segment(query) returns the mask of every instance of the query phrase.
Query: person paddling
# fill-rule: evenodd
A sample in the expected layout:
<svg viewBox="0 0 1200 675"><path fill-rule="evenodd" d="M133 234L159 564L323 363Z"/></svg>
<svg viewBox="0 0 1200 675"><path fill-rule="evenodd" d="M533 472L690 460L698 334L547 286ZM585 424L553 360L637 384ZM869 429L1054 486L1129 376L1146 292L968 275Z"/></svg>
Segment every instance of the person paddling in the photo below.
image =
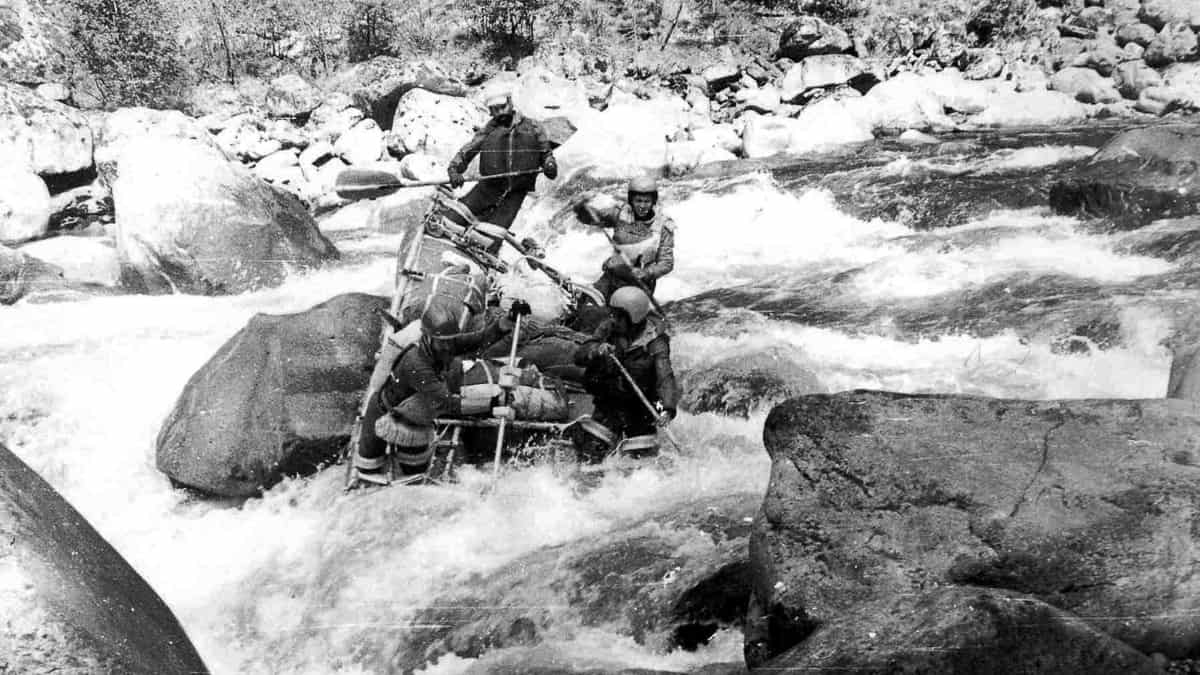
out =
<svg viewBox="0 0 1200 675"><path fill-rule="evenodd" d="M616 448L634 458L657 456L659 450L656 429L670 422L676 415L679 393L671 362L669 337L662 319L650 312L650 300L646 293L634 286L624 286L613 292L608 303L610 317L598 326L591 339L577 348L574 359L576 364L585 368L583 382L586 390L593 396L594 412L572 426L568 432L582 462L597 463ZM660 411L654 415L642 401L643 397ZM642 395L632 389L636 385Z"/></svg>
<svg viewBox="0 0 1200 675"><path fill-rule="evenodd" d="M540 171L552 180L557 177L558 169L546 133L540 124L515 112L510 94L495 94L485 101L492 118L456 154L449 163L447 173L451 185L456 188L464 184L464 173L473 158L479 155L479 173L483 178L460 200L477 219L509 229L515 219L527 194L535 188L536 172ZM486 176L523 171L529 174L487 180ZM496 253L499 249L498 241L494 246Z"/></svg>
<svg viewBox="0 0 1200 675"><path fill-rule="evenodd" d="M352 459L356 480L381 484L388 482L385 472L387 446L392 444L397 462L405 475L419 475L427 470L433 455L434 419L444 415L454 416L476 414L491 410L494 397L500 395L499 387L490 393L477 391L471 399L452 393L446 382L446 374L454 358L494 343L512 330L516 317L531 315L531 307L524 300L515 300L507 315L474 332L460 334L456 317L439 305L432 305L421 317L421 339L406 348L396 360L387 381L372 397L364 414L358 446Z"/></svg>
<svg viewBox="0 0 1200 675"><path fill-rule="evenodd" d="M574 209L580 222L614 230L611 239L614 251L602 265L602 276L593 284L607 300L620 287L635 286L652 295L658 280L674 270L674 223L669 217L658 212L659 194L657 181L651 177L640 177L632 180L628 186L626 203L607 208L595 208L586 197Z"/></svg>

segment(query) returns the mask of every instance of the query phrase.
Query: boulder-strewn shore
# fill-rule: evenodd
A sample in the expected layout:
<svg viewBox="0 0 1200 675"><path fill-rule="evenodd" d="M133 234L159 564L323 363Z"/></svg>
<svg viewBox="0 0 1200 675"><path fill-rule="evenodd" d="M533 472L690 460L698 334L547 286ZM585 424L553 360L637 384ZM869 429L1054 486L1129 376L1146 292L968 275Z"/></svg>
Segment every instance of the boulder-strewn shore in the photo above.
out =
<svg viewBox="0 0 1200 675"><path fill-rule="evenodd" d="M1002 42L995 37L1013 10L982 2L964 25L927 29L899 26L900 51L883 52L867 37L808 13L776 18L782 29L773 51L752 54L732 45L700 52L692 61L641 59L622 69L592 61L567 41L485 75L455 72L435 60L375 57L314 81L291 72L266 79L244 77L235 84L196 85L181 112L128 108L107 112L74 108L70 89L13 65L21 59L50 59L48 49L32 35L0 49L9 82L0 81L0 147L6 156L0 190L0 242L41 260L68 282L139 292L235 292L277 282L285 268L318 264L337 255L311 216L346 205L332 190L337 175L347 167L384 168L418 180L442 178L447 159L487 117L480 101L488 91L511 91L519 111L548 125L566 182L585 176L597 180L620 179L644 172L683 175L711 163L829 151L896 133L914 143L936 141L928 135L981 128L1069 125L1097 117L1147 118L1200 109L1200 14L1188 0L1105 0L1082 3L1046 3L1023 16L1028 34ZM13 287L3 294L10 302L26 293ZM55 246L30 243L65 234ZM227 245L237 235L245 246Z"/></svg>

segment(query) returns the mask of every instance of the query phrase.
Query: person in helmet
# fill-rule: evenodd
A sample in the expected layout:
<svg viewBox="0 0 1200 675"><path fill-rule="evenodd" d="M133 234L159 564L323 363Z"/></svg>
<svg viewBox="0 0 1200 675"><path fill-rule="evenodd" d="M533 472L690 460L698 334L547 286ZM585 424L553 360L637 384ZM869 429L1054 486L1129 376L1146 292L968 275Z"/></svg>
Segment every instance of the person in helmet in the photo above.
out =
<svg viewBox="0 0 1200 675"><path fill-rule="evenodd" d="M580 346L575 353L575 364L584 367L583 385L593 397L594 410L590 418L585 418L571 428L570 434L581 460L597 463L618 446L623 453L635 457L655 456L658 450L656 427L670 421L676 415L679 393L670 358L670 342L663 320L651 311L650 299L644 291L632 286L624 286L613 292L608 302L609 318L598 326L591 339ZM644 395L660 412L653 414L644 404L614 362L614 358L621 363Z"/></svg>
<svg viewBox="0 0 1200 675"><path fill-rule="evenodd" d="M612 208L600 209L592 207L587 197L574 209L581 222L613 229L614 252L602 265L602 276L593 284L606 299L622 286L635 286L653 293L657 280L671 272L674 267L674 224L670 218L658 212L659 194L657 180L648 176L633 179L628 186L626 203Z"/></svg>
<svg viewBox="0 0 1200 675"><path fill-rule="evenodd" d="M448 167L448 179L454 188L464 184L464 173L474 157L479 155L479 174L484 177L495 174L539 170L552 180L557 177L557 166L551 150L551 145L541 125L534 120L524 117L515 111L510 94L497 94L488 98L486 102L491 118L452 158ZM507 228L511 227L525 197L535 187L536 173L480 181L460 200L478 220ZM445 214L454 219L454 214Z"/></svg>
<svg viewBox="0 0 1200 675"><path fill-rule="evenodd" d="M434 304L421 315L421 337L417 342L405 348L396 359L388 379L372 397L363 416L358 445L353 460L357 479L369 482L387 483L382 473L388 443L394 446L397 461L405 475L424 474L432 457L433 419L445 415L477 414L491 410L492 397L466 399L452 392L446 381L446 374L454 358L495 343L511 330L517 316L527 316L532 312L529 303L516 299L507 315L475 332L461 333L453 314ZM497 387L493 397L501 394Z"/></svg>

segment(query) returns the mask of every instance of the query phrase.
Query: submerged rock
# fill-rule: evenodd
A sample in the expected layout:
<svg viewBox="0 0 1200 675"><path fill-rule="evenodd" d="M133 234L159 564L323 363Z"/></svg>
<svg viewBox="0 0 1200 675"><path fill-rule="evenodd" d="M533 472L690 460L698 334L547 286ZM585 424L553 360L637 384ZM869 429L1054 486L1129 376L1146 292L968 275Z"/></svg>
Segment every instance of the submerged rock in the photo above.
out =
<svg viewBox="0 0 1200 675"><path fill-rule="evenodd" d="M1196 171L1200 160L1200 125L1175 124L1127 131L1118 135L1101 148L1087 163L1078 169L1074 177L1054 184L1050 191L1050 205L1060 213L1082 213L1111 218L1125 226L1139 226L1156 219L1196 214L1200 200L1200 174Z"/></svg>
<svg viewBox="0 0 1200 675"><path fill-rule="evenodd" d="M746 416L794 396L827 392L826 388L811 370L792 358L785 350L775 348L728 358L680 372L680 388L683 393L680 407L692 413L715 412L725 415Z"/></svg>
<svg viewBox="0 0 1200 675"><path fill-rule="evenodd" d="M0 568L0 601L4 614L0 621L0 663L8 673L133 673L149 675L168 673L205 673L209 672L175 616L153 589L95 529L41 477L5 447L0 445Z"/></svg>
<svg viewBox="0 0 1200 675"><path fill-rule="evenodd" d="M301 313L280 316L256 315L190 379L157 438L157 467L178 483L216 496L253 497L288 475L310 473L335 457L350 437L351 427L372 368L382 321L373 311L389 306L385 298L363 294L343 294Z"/></svg>
<svg viewBox="0 0 1200 675"><path fill-rule="evenodd" d="M740 627L750 589L745 553L750 518L757 506L758 496L748 494L685 505L666 513L658 513L565 547L549 547L521 557L482 578L475 576L456 585L454 592L430 599L429 606L412 619L412 629L404 633L385 669L407 672L450 652L466 659L504 648L529 647L565 637L562 626L593 627L630 638L655 650L695 649L721 628Z"/></svg>
<svg viewBox="0 0 1200 675"><path fill-rule="evenodd" d="M1193 405L1161 400L1021 401L942 395L919 396L860 391L798 398L777 406L767 420L763 437L772 461L771 480L751 543L757 628L747 633L747 647L764 660L803 642L818 626L841 621L867 603L885 603L919 589L951 584L979 586L1028 594L1143 652L1186 658L1200 642L1199 550L1191 534L1200 524L1200 413Z"/></svg>

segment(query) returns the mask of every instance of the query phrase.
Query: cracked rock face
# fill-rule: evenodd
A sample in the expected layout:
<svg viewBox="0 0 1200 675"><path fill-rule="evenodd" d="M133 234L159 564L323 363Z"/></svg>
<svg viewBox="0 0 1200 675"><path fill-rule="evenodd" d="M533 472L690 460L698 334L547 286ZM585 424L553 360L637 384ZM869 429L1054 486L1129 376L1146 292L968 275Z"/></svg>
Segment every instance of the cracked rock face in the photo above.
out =
<svg viewBox="0 0 1200 675"><path fill-rule="evenodd" d="M795 398L774 408L765 425L765 445L773 460L770 485L750 543L755 597L747 633L747 655L760 663L803 641L816 630L869 603L951 585L995 588L1027 594L1086 621L1092 627L1141 651L1183 658L1200 651L1200 548L1193 539L1200 526L1200 414L1193 404L1160 400L1023 401L947 396L915 396L862 391Z"/></svg>

